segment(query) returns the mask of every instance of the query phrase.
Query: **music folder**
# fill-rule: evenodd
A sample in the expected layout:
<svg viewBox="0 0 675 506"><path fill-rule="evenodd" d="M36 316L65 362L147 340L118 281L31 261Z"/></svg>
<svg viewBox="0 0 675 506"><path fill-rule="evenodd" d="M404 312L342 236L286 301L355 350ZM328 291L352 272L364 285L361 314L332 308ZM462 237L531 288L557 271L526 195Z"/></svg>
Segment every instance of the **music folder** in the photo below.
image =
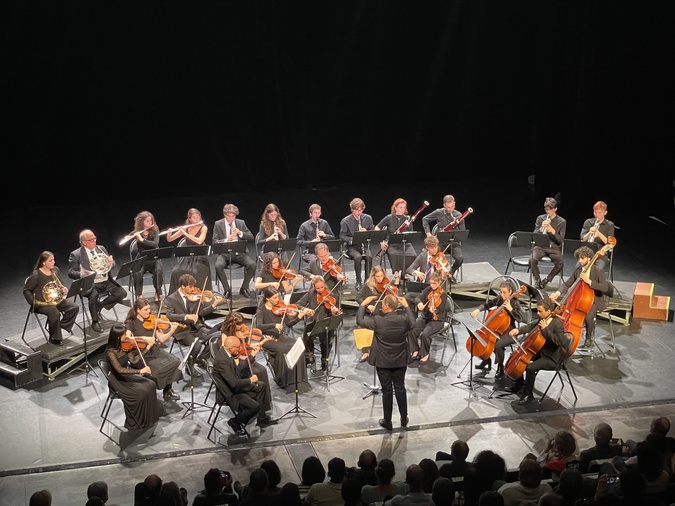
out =
<svg viewBox="0 0 675 506"><path fill-rule="evenodd" d="M143 257L149 260L155 260L160 259L171 258L174 254L174 247L170 246L166 247L158 248L146 250L139 252L139 258Z"/></svg>
<svg viewBox="0 0 675 506"><path fill-rule="evenodd" d="M228 241L220 242L213 244L211 252L214 254L223 254L242 253L247 252L248 242L244 240L240 240L238 241Z"/></svg>

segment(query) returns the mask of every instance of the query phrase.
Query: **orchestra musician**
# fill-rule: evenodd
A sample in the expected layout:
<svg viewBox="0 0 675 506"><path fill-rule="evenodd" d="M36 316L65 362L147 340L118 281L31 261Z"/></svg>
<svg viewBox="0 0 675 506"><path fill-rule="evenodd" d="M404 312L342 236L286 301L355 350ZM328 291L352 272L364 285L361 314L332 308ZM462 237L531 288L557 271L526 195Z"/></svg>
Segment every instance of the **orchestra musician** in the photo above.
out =
<svg viewBox="0 0 675 506"><path fill-rule="evenodd" d="M604 295L609 286L604 271L597 266L597 261L592 265L587 273L583 272L586 267L594 256L593 250L587 246L582 246L576 249L574 254L578 261L577 266L572 274L561 284L560 288L549 296L551 300L556 301L561 295L565 295L568 291L579 279L590 287L594 291L593 301L584 319L585 333L585 339L582 348L592 348L594 343L595 323L596 315L598 311L603 311L607 306Z"/></svg>
<svg viewBox="0 0 675 506"><path fill-rule="evenodd" d="M537 302L537 317L529 323L513 329L509 332L509 336L528 335L539 326L540 335L544 337L545 342L539 351L535 354L527 365L524 372L508 390L516 394L524 387L523 393L518 404L525 404L534 401L534 387L537 374L540 370L555 370L569 347L571 339L565 334L562 320L558 316L553 314L555 303L548 297ZM526 337L522 342L528 339Z"/></svg>
<svg viewBox="0 0 675 506"><path fill-rule="evenodd" d="M244 275L239 294L250 299L249 285L255 274L256 263L246 250L242 252L233 252L232 257L227 253L222 253L217 256L215 262L215 269L216 275L222 286L225 298L231 299L231 288L225 271L230 265L230 259L233 264L240 265L244 270ZM238 219L239 209L235 204L227 203L223 208L224 218L215 222L212 241L214 245L225 242L240 241L254 242L254 237L243 219Z"/></svg>
<svg viewBox="0 0 675 506"><path fill-rule="evenodd" d="M361 290L355 294L355 301L360 305L366 297L375 296L379 298L366 307L366 314L372 315L375 314L382 314L381 309L381 300L386 293L395 293L399 292L400 277L395 275L393 280L389 280L386 276L384 269L381 265L374 265L371 269L370 275L366 280ZM369 356L370 346L361 348L362 354L359 362L365 362ZM393 287L390 291L389 287Z"/></svg>
<svg viewBox="0 0 675 506"><path fill-rule="evenodd" d="M314 372L315 368L314 337L310 335L315 326L316 322L335 315L342 314L342 310L337 304L337 299L328 289L326 283L322 277L315 277L312 281L311 289L306 292L297 302L298 307L307 307L313 310L306 315L303 339L305 347L305 354L306 362ZM327 369L327 365L331 348L331 342L334 338L335 334L335 330L329 330L318 335L320 344L321 360L321 370L325 372Z"/></svg>
<svg viewBox="0 0 675 506"><path fill-rule="evenodd" d="M329 246L326 243L320 242L315 245L314 250L316 258L298 271L304 278L312 280L320 276L325 281L330 291L339 283L347 283L348 279L339 264L339 261L335 261L330 254Z"/></svg>
<svg viewBox="0 0 675 506"><path fill-rule="evenodd" d="M63 345L64 334L68 338L73 335L72 331L79 311L79 306L66 298L68 290L61 281L60 270L56 267L54 254L50 251L43 251L37 259L34 269L24 282L23 295L34 313L47 315L47 323L50 343L56 345Z"/></svg>
<svg viewBox="0 0 675 506"><path fill-rule="evenodd" d="M254 288L259 291L268 286L272 286L278 289L281 295L290 294L301 280L305 278L301 275L294 272L294 271L283 266L281 259L276 252L270 251L263 254L263 259L260 271L254 282Z"/></svg>
<svg viewBox="0 0 675 506"><path fill-rule="evenodd" d="M112 277L112 269L115 265L114 258L110 255L105 247L97 244L97 238L91 229L85 229L80 232L79 239L81 246L70 253L68 274L69 278L76 280L95 273L94 284L90 291L84 293L83 295L88 298L88 305L92 321L90 329L99 333L104 331L100 323L102 309L110 310L117 304L123 301L127 295L127 291ZM101 300L103 295L107 296Z"/></svg>
<svg viewBox="0 0 675 506"><path fill-rule="evenodd" d="M165 324L166 332L160 327L156 318L154 327L151 323L151 305L145 298L141 297L136 299L129 311L124 322L131 335L145 340L146 344L145 348L139 352L143 354L145 363L151 370L151 374L157 381L157 388L163 390L163 397L165 401L179 400L180 396L172 389L172 384L182 379L182 374L179 369L180 361L176 356L163 349L161 345L171 338L180 325L176 321ZM131 361L132 367L139 368L145 364L137 358ZM133 357L133 349L130 355Z"/></svg>
<svg viewBox="0 0 675 506"><path fill-rule="evenodd" d="M409 346L412 353L411 356L413 360L428 361L432 335L442 330L447 313L447 293L442 286L443 279L439 272L433 272L429 277L429 285L413 300L418 312L414 327L408 335Z"/></svg>
<svg viewBox="0 0 675 506"><path fill-rule="evenodd" d="M203 374L194 367L195 362L205 367L210 356L209 348L207 344L210 337L219 333L219 329L210 327L205 321L205 316L209 315L221 304L227 300L223 297L214 295L205 299L204 294L196 285L196 279L192 274L184 273L178 279L178 289L170 294L165 298L166 310L166 316L170 322L183 323L186 327L175 332L174 339L183 345L190 346L196 340L200 341L193 348L188 365L188 373L194 378L202 378Z"/></svg>
<svg viewBox="0 0 675 506"><path fill-rule="evenodd" d="M509 332L516 327L516 322L524 322L524 312L519 300L513 297L513 285L508 281L502 281L499 286L499 294L492 300L480 305L470 313L470 316L475 319L481 311L485 311L492 308L496 311L502 309L509 318L509 324L505 331L498 336L494 346L494 350L496 369L495 380L501 380L504 375L504 366L505 348L513 343L513 339L509 336ZM475 368L490 371L492 363L492 358L488 357L475 366Z"/></svg>
<svg viewBox="0 0 675 506"><path fill-rule="evenodd" d="M380 243L381 248L385 251L389 260L392 273L405 271L409 265L413 262L417 254L413 246L410 242L403 243L389 244L387 240ZM393 203L391 207L391 213L385 216L376 226L376 230L387 230L391 233L395 233L410 219L407 208L407 201L402 198L397 198ZM409 232L414 231L413 226L414 221L410 221L405 230Z"/></svg>
<svg viewBox="0 0 675 506"><path fill-rule="evenodd" d="M364 201L360 198L353 198L349 204L351 212L341 220L339 235L345 246L346 250L346 255L353 260L355 273L356 282L355 287L356 291L361 290L363 277L362 266L365 258L365 273L369 273L372 265L372 254L368 247L363 244L353 244L353 239L354 233L359 231L380 230L374 224L372 216L364 213L365 207Z"/></svg>
<svg viewBox="0 0 675 506"><path fill-rule="evenodd" d="M183 274L188 273L194 277L198 286L202 289L212 291L212 286L210 262L208 255L191 255L178 258L172 272L170 283L169 292L172 293L179 289L179 279ZM195 208L190 208L187 212L187 216L184 225L168 231L166 238L169 243L182 238L185 239L185 246L197 246L205 244L208 228L203 222L201 212Z"/></svg>
<svg viewBox="0 0 675 506"><path fill-rule="evenodd" d="M106 349L106 359L110 367L111 374L108 379L119 394L123 401L125 413L125 429L144 429L154 426L159 420L160 410L156 392L156 383L151 377L152 372L149 366L144 365L140 368L132 367L132 363L141 361L135 347L127 350L122 348L123 339L132 336L123 324L117 323L109 330L109 337Z"/></svg>
<svg viewBox="0 0 675 506"><path fill-rule="evenodd" d="M289 237L288 227L286 222L283 218L277 205L273 203L268 203L265 208L262 215L258 233L256 237L256 242L258 247L265 242L287 240ZM287 252L283 251L281 254L282 261L287 265L289 260Z"/></svg>
<svg viewBox="0 0 675 506"><path fill-rule="evenodd" d="M304 263L309 263L317 258L315 257L313 245L322 241L335 239L335 236L329 223L325 220L320 218L322 212L321 205L314 203L309 206L309 219L305 221L300 225L297 237L297 243L300 247L302 251L302 259Z"/></svg>
<svg viewBox="0 0 675 506"><path fill-rule="evenodd" d="M432 272L439 272L443 280L446 281L449 269L444 269L441 262L435 262L434 259L438 259L443 260L445 257L439 249L439 241L436 236L431 235L424 238L424 248L417 256L406 270L406 275L412 277L415 282L427 283ZM415 298L421 293L413 290L408 290L405 296L408 301L413 305Z"/></svg>
<svg viewBox="0 0 675 506"><path fill-rule="evenodd" d="M441 230L462 217L462 213L456 210L456 202L453 195L449 194L444 196L442 202L444 207L438 208L424 216L422 219L422 225L426 238L434 234L431 224L435 224L434 229ZM451 282L455 282L454 274L460 268L464 261L463 251L461 245L458 241L453 240L450 247L453 260L449 278ZM464 219L452 230L466 230L466 225Z"/></svg>
<svg viewBox="0 0 675 506"><path fill-rule="evenodd" d="M221 325L221 347L225 347L225 338L228 336L235 336L239 338L241 343L241 348L239 356L240 359L246 361L246 365L250 368L249 374L254 374L262 381L266 384L270 385L269 379L266 367L260 362L256 360L257 354L261 351L264 344L269 341L273 341L272 337L268 335L263 335L261 331L250 327L246 325L243 314L235 309L226 316Z"/></svg>
<svg viewBox="0 0 675 506"><path fill-rule="evenodd" d="M566 220L557 214L557 209L558 203L556 199L551 197L546 197L544 204L545 214L539 215L535 221L534 233L547 233L549 240L549 247L543 248L537 245L532 248L529 264L531 272L537 288L544 289L555 277L563 268L563 262L562 247L566 232ZM538 265L539 261L545 256L550 258L554 266L543 281L541 280Z"/></svg>
<svg viewBox="0 0 675 506"><path fill-rule="evenodd" d="M580 234L580 240L588 242L593 242L600 246L607 244L608 238L615 236L615 227L614 223L606 218L607 212L607 204L603 201L597 201L593 206L593 218L589 218L584 221ZM607 261L605 256L596 259L595 265L600 269L604 271Z"/></svg>
<svg viewBox="0 0 675 506"><path fill-rule="evenodd" d="M266 287L262 289L263 302L257 309L255 319L257 328L261 330L264 335L271 335L274 339L266 341L263 346L267 353L270 366L274 373L276 384L284 390L290 384L300 383L308 381L305 364L298 362L292 370L286 366L285 356L291 349L295 343L295 339L289 335L289 329L301 321L312 310L305 308L301 309L297 306L285 309L286 305L281 301L278 290L273 287Z"/></svg>
<svg viewBox="0 0 675 506"><path fill-rule="evenodd" d="M134 217L134 228L132 234L136 242L134 259L139 258L144 251L156 249L159 247L160 239L158 226L155 221L154 215L148 211L141 211ZM133 273L133 279L135 294L137 298L143 296L144 273L150 272L152 276L152 280L155 291L154 301L159 303L162 293L164 280L163 275L163 267L161 259L148 259L147 256L140 269Z"/></svg>

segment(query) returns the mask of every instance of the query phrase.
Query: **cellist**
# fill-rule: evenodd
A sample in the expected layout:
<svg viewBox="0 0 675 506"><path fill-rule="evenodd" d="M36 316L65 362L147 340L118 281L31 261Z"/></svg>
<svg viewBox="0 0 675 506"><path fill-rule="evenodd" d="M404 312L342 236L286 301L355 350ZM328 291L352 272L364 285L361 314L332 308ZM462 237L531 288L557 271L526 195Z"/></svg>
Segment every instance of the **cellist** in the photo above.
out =
<svg viewBox="0 0 675 506"><path fill-rule="evenodd" d="M523 322L524 318L522 307L518 299L513 296L513 289L512 285L509 281L505 280L499 284L499 294L493 300L480 305L470 313L471 317L475 319L481 311L491 308L495 308L495 311L504 311L509 318L510 322L506 329L498 338L494 345L494 350L495 362L497 369L495 376L495 380L499 380L503 378L504 374L504 367L505 347L513 343L513 339L509 337L508 333L516 327L516 322ZM490 371L492 363L492 358L488 357L475 366L476 369Z"/></svg>
<svg viewBox="0 0 675 506"><path fill-rule="evenodd" d="M586 269L586 267L594 256L593 250L587 246L582 246L573 252L578 261L576 268L570 277L562 283L559 289L551 294L550 298L555 301L562 295L565 295L572 286L580 279L582 283L585 283L594 291L593 302L584 319L584 324L586 331L585 339L582 348L592 348L594 342L595 318L598 311L602 311L607 307L603 295L609 288L604 271L595 264L591 265L590 269Z"/></svg>
<svg viewBox="0 0 675 506"><path fill-rule="evenodd" d="M521 344L525 343L532 333L539 332L545 340L543 345L526 366L524 376L520 376L511 387L507 389L513 393L518 393L524 385L525 389L518 404L525 404L534 400L533 391L537 373L541 370L555 370L570 344L570 339L565 332L562 320L554 314L555 304L550 298L545 298L537 303L537 318L528 324L523 325L510 331L508 335L512 337L528 334Z"/></svg>

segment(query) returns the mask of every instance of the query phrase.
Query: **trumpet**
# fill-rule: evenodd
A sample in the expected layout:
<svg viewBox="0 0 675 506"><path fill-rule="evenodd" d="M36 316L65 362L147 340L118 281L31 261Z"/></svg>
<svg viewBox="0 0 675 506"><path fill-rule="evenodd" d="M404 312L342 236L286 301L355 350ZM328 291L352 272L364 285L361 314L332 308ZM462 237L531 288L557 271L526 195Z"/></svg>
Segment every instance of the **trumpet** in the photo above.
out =
<svg viewBox="0 0 675 506"><path fill-rule="evenodd" d="M203 220L198 221L200 222L195 223L191 223L168 229L159 233L158 236L162 236L176 231L188 228L192 226L199 225L203 224Z"/></svg>
<svg viewBox="0 0 675 506"><path fill-rule="evenodd" d="M547 233L547 229L551 221L550 217L547 217L543 222L540 228L540 233Z"/></svg>
<svg viewBox="0 0 675 506"><path fill-rule="evenodd" d="M587 242L593 242L595 238L596 234L595 232L590 232L589 230L589 234L587 238ZM596 227L596 231L597 231L598 221L596 218L594 225L590 228Z"/></svg>

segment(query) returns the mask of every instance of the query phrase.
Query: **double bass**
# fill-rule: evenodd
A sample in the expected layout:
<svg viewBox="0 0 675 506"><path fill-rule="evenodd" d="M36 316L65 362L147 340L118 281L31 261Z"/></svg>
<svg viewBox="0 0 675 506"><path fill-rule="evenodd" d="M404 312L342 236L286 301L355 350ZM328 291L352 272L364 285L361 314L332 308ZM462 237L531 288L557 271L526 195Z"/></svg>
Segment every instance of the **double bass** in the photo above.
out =
<svg viewBox="0 0 675 506"><path fill-rule="evenodd" d="M572 356L578 346L582 333L585 319L594 301L595 294L593 289L579 277L575 281L568 291L565 298L560 302L563 309L562 317L565 331L571 333L573 337L572 344L567 352L568 356ZM613 236L607 237L607 244L598 250L582 271L583 274L588 274L597 259L613 249L616 244L616 240Z"/></svg>
<svg viewBox="0 0 675 506"><path fill-rule="evenodd" d="M486 360L491 356L494 351L494 347L496 342L499 338L510 326L511 320L508 314L504 309L507 301L518 297L527 291L526 285L521 285L520 289L509 296L499 307L491 309L488 313L486 318L479 329L475 332L487 345L482 344L480 339L474 340L471 334L468 338L466 344L467 351L476 357Z"/></svg>

